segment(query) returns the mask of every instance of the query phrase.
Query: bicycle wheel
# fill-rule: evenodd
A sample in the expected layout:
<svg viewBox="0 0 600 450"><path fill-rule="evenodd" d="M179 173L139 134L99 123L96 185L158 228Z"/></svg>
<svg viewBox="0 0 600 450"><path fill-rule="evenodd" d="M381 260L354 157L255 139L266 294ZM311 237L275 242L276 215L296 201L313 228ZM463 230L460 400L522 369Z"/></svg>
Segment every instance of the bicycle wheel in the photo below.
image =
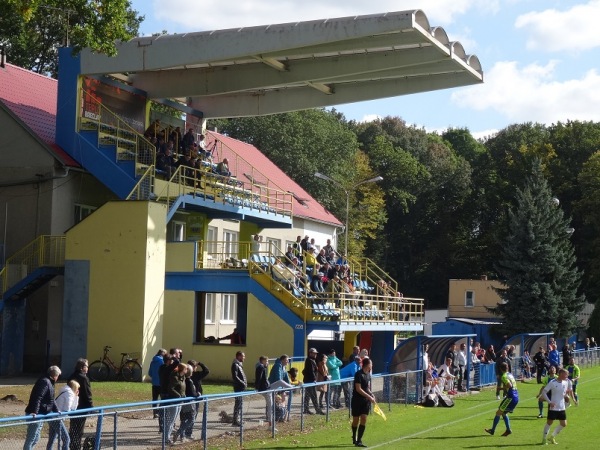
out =
<svg viewBox="0 0 600 450"><path fill-rule="evenodd" d="M101 361L97 360L89 364L88 373L88 377L93 381L107 381L110 374L110 370L107 364Z"/></svg>
<svg viewBox="0 0 600 450"><path fill-rule="evenodd" d="M142 382L142 368L140 364L136 361L128 361L121 367L121 375L124 381L137 382Z"/></svg>

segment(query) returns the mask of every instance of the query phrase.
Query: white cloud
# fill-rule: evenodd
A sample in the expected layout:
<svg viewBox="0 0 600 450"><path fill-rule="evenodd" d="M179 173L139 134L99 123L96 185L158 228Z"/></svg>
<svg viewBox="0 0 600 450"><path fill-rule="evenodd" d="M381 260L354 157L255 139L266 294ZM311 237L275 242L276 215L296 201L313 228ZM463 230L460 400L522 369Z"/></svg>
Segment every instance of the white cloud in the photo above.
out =
<svg viewBox="0 0 600 450"><path fill-rule="evenodd" d="M368 114L366 115L365 115L358 121L362 123L372 122L379 119L382 119L382 116L377 114Z"/></svg>
<svg viewBox="0 0 600 450"><path fill-rule="evenodd" d="M477 140L481 139L485 139L493 136L497 134L500 130L496 129L487 129L489 130L471 131L471 135Z"/></svg>
<svg viewBox="0 0 600 450"><path fill-rule="evenodd" d="M554 78L554 71L559 62L553 61L543 66L536 63L521 67L514 61L496 63L486 74L484 84L463 89L452 94L452 100L460 106L478 111L493 110L514 122L534 121L549 124L557 121L574 120L587 120L600 121L600 74L595 70L590 70L579 78L559 81Z"/></svg>
<svg viewBox="0 0 600 450"><path fill-rule="evenodd" d="M519 16L514 24L516 28L524 29L528 35L526 46L529 50L543 50L551 52L567 51L572 52L577 52L592 49L600 46L600 33L598 33L598 23L600 16L600 0L591 0L586 3L576 5L567 10L548 9L540 12L530 12Z"/></svg>
<svg viewBox="0 0 600 450"><path fill-rule="evenodd" d="M450 24L459 16L465 14L474 7L481 8L481 3L473 0L385 0L374 2L366 2L362 0L347 0L343 2L338 0L224 0L167 0L153 0L152 17L147 13L147 20L156 19L161 25L155 30L146 30L147 33L158 32L166 28L171 34L187 31L201 31L291 22L408 10L421 9L425 12L432 26ZM486 2L485 10L495 9L493 5L498 5L498 0ZM133 5L135 9L147 9L141 4L141 0L136 0Z"/></svg>

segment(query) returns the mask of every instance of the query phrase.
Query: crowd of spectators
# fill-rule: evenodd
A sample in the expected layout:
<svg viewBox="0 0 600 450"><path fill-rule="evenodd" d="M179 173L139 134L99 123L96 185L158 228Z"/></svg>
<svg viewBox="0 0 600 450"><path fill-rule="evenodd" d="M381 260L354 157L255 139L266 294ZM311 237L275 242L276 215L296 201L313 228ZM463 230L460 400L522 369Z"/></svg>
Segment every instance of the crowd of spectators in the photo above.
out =
<svg viewBox="0 0 600 450"><path fill-rule="evenodd" d="M183 135L180 127L162 127L159 119L155 119L147 129L143 136L155 146L157 174L163 174L168 180L180 166L190 170L184 171L183 175L194 178L193 168L202 171L208 171L227 178L231 176L229 161L225 158L216 164L213 160L217 142L209 146L204 134L198 134L192 127ZM196 173L196 178L202 173Z"/></svg>

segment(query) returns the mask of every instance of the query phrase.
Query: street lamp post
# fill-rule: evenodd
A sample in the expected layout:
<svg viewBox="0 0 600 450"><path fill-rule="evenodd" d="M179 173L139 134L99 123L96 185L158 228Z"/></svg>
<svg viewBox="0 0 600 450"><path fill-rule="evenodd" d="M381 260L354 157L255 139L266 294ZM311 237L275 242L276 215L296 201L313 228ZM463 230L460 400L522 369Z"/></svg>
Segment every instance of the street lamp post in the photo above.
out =
<svg viewBox="0 0 600 450"><path fill-rule="evenodd" d="M343 184L336 180L328 176L318 172L313 175L316 177L333 183L343 190L346 195L346 207L345 230L345 250L346 258L348 255L348 246L349 224L349 213L350 205L349 201L350 197L350 193L354 191L357 187L363 184L377 182L382 181L384 177L378 176L365 180L359 182L354 184L347 188Z"/></svg>

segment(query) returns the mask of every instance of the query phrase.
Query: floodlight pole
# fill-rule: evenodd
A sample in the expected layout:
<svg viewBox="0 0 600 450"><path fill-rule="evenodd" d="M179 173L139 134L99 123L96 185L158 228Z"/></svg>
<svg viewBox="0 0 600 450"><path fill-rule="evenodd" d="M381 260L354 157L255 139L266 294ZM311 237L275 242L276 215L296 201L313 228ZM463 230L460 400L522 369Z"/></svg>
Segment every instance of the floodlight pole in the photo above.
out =
<svg viewBox="0 0 600 450"><path fill-rule="evenodd" d="M349 204L350 193L354 191L357 187L363 184L370 183L378 182L383 180L383 177L379 176L374 177L366 180L361 181L352 185L348 188L338 181L330 177L319 172L317 172L313 175L316 177L333 183L343 190L346 195L346 206L345 229L345 253L346 259L348 256L348 247L349 225L349 216L350 202Z"/></svg>

